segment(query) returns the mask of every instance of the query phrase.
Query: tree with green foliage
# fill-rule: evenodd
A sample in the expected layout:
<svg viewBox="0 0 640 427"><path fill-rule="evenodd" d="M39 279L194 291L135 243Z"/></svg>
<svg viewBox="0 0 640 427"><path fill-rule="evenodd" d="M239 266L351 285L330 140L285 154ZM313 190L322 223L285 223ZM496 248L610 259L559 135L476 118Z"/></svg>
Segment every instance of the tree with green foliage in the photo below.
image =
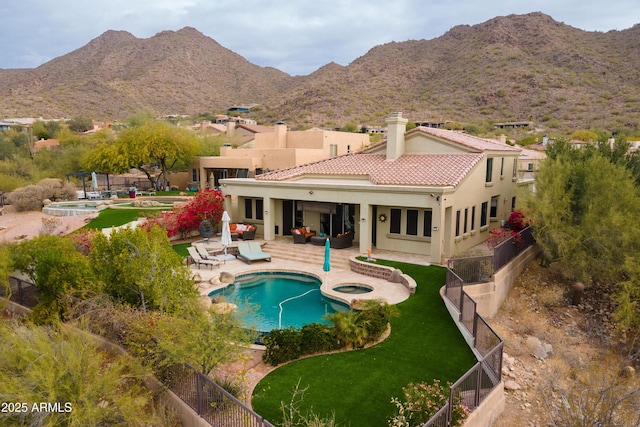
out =
<svg viewBox="0 0 640 427"><path fill-rule="evenodd" d="M85 132L94 128L92 119L84 116L76 116L68 121L68 125L71 130L75 132L80 133Z"/></svg>
<svg viewBox="0 0 640 427"><path fill-rule="evenodd" d="M4 320L0 324L0 340L3 344L3 350L0 354L0 401L13 406L11 411L0 411L0 421L1 425L56 426L99 426L116 425L139 426L162 425L159 417L154 414L153 395L143 384L143 379L147 372L131 357L109 355L96 349L92 341L76 332L48 327L34 327ZM53 406L40 410L40 402Z"/></svg>
<svg viewBox="0 0 640 427"><path fill-rule="evenodd" d="M108 142L98 144L85 158L89 169L113 173L124 173L132 168L136 168L145 173L152 187L158 189L164 189L168 182L167 173L171 170L177 170L185 168L199 149L199 142L192 132L178 128L166 122L154 121L146 121L138 126L129 128L120 133L116 141L112 143ZM158 176L154 178L152 168L159 165L161 172Z"/></svg>
<svg viewBox="0 0 640 427"><path fill-rule="evenodd" d="M159 346L177 362L186 361L196 368L205 375L224 364L239 360L244 352L254 341L257 336L255 332L244 327L239 314L232 312L217 312L214 308L205 312L200 311L191 316L173 319L159 342Z"/></svg>
<svg viewBox="0 0 640 427"><path fill-rule="evenodd" d="M537 242L542 246L546 260L561 263L561 270L568 280L582 282L588 285L601 287L608 293L621 296L617 282L632 288L626 294L618 308L618 312L626 312L637 303L637 291L632 291L640 282L628 281L637 276L632 269L625 267L630 258L637 263L640 258L640 226L635 219L640 208L640 198L632 174L624 163L626 149L603 143L599 145L579 150L573 149L567 143L561 141L551 144L548 150L548 159L543 162L536 176L536 192L530 194L525 203L525 214L532 219ZM640 315L636 310L636 318Z"/></svg>
<svg viewBox="0 0 640 427"><path fill-rule="evenodd" d="M144 312L150 310L157 310L162 312L175 313L193 310L197 305L197 293L191 273L183 260L172 248L165 231L159 227L152 227L149 231L139 228L131 229L127 228L112 232L109 237L99 234L94 238L90 256L92 265L98 278L103 282L106 293L118 300L139 308Z"/></svg>
<svg viewBox="0 0 640 427"><path fill-rule="evenodd" d="M88 258L80 254L73 243L68 237L43 234L13 246L11 252L13 266L27 275L36 286L39 292L38 297L39 302L33 310L32 315L36 323L47 323L65 318L70 302L70 297L81 297L89 293L100 292L96 287L94 277Z"/></svg>

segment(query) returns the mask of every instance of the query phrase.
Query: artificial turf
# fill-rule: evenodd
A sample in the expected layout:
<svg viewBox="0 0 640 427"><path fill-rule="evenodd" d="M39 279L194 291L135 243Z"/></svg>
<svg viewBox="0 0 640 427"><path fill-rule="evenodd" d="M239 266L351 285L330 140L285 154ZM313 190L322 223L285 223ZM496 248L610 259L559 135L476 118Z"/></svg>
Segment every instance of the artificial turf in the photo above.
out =
<svg viewBox="0 0 640 427"><path fill-rule="evenodd" d="M395 407L391 402L392 397L402 397L402 388L408 384L436 379L454 382L476 363L476 359L451 318L438 291L445 282L445 269L434 266L424 266L379 260L380 263L398 268L415 279L418 285L415 295L398 305L400 316L391 320L391 334L385 341L369 349L318 356L296 361L283 366L270 373L256 386L252 398L252 405L255 411L275 425L282 421L282 402L288 406L295 386L299 382L299 390L307 389L300 407L303 413L311 412L327 419L333 412L340 425L355 427L361 426L366 427L387 425L387 419L394 415Z"/></svg>
<svg viewBox="0 0 640 427"><path fill-rule="evenodd" d="M100 211L97 218L96 218L82 228L95 229L100 229L120 226L139 219L140 218L151 212L157 214L158 210L153 211L141 209L105 209Z"/></svg>

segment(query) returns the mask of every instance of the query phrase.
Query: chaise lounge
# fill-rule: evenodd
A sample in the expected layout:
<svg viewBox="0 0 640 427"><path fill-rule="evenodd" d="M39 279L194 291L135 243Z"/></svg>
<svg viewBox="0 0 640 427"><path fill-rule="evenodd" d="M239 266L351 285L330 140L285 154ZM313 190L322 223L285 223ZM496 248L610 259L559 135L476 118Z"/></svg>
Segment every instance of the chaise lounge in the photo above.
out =
<svg viewBox="0 0 640 427"><path fill-rule="evenodd" d="M201 257L197 250L194 246L188 246L187 250L191 258L196 265L199 270L201 264L209 265L211 269L215 266L219 268L220 262L216 260L212 259L205 259Z"/></svg>
<svg viewBox="0 0 640 427"><path fill-rule="evenodd" d="M262 251L261 245L257 242L250 242L246 243L238 243L238 254L237 258L242 260L249 264L253 261L264 260L270 262L271 260L271 255Z"/></svg>

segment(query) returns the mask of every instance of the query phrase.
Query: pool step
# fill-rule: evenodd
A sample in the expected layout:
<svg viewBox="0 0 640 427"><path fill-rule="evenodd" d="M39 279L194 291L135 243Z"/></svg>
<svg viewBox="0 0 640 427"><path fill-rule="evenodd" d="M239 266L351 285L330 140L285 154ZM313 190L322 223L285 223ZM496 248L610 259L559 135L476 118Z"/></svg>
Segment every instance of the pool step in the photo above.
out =
<svg viewBox="0 0 640 427"><path fill-rule="evenodd" d="M285 259L301 263L321 265L324 263L324 248L307 244L293 244L289 242L281 242L277 241L268 241L263 248L264 251L270 254L277 259ZM352 251L331 250L331 265L332 269L340 269L349 270L349 263L348 259Z"/></svg>

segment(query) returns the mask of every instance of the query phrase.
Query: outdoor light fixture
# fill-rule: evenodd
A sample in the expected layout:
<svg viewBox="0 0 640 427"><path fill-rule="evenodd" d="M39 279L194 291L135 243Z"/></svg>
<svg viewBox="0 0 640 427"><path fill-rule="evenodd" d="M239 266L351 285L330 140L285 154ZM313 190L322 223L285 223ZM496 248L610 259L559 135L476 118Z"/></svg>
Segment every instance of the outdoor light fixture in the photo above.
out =
<svg viewBox="0 0 640 427"><path fill-rule="evenodd" d="M309 193L311 195L314 193L313 190L310 190Z"/></svg>

